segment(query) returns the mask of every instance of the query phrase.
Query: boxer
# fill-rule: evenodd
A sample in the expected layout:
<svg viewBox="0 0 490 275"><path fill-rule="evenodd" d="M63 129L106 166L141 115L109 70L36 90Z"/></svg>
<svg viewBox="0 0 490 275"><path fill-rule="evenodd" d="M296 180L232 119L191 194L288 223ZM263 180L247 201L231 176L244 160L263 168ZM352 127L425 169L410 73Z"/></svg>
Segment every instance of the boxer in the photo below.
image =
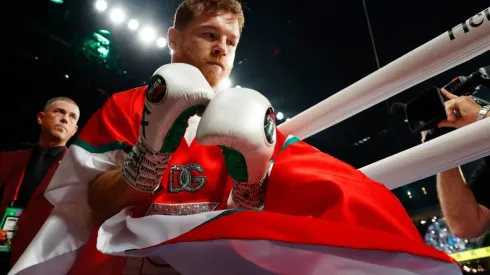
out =
<svg viewBox="0 0 490 275"><path fill-rule="evenodd" d="M191 219L202 214L222 213L231 208L242 208L250 211L237 211L219 218L225 226L211 228L212 219L200 228L202 232L186 242L210 240L210 235L217 235L222 239L254 239L314 245L323 248L343 247L360 250L386 251L385 258L370 257L354 263L377 269L387 267L392 274L413 269L427 274L442 265L443 274L448 274L446 264L452 261L444 254L426 246L396 197L382 185L371 180L354 168L293 137L284 137L276 128L273 109L269 101L257 91L246 89L219 89L220 82L230 74L243 24L243 13L238 0L186 0L177 9L174 26L168 31L169 45L172 50L172 63L158 68L151 78L149 85L114 94L90 119L70 149L44 195L56 207L29 248L12 270L10 274L48 274L91 275L108 274L248 274L237 265L228 271L223 265L227 258L221 258L211 250L190 261L189 251L178 249L170 251L176 260L161 262L157 256L132 258L112 254L108 247L126 247L130 250L158 246L162 236L171 236L189 224L186 219L147 235L145 228L138 225L138 221L176 216ZM307 270L292 271L291 261L281 261L287 247L279 249L252 251L244 261L272 274L313 274L322 270L324 274L334 274L345 269L344 263L321 265L329 253L316 254L314 264L297 264ZM410 260L401 262L392 253L437 259L437 264L422 265ZM314 252L303 246L293 258L299 259ZM256 255L274 260L255 260ZM130 221L137 223L129 231ZM347 253L353 257L359 253ZM120 236L121 231L129 234Z"/></svg>
<svg viewBox="0 0 490 275"><path fill-rule="evenodd" d="M123 166L112 169L104 167L107 172L98 176L88 189L94 223L99 225L125 207L133 206L128 215L134 218L155 215L188 215L230 208L240 208L262 210L264 206L266 180L273 154L280 148L276 144L276 130L273 110L269 101L257 91L246 89L228 89L215 93L200 71L196 67L183 63L172 63L157 69L147 86L114 95L88 123L79 138L94 145L112 143L121 139L132 147L128 154L118 162ZM141 259L128 259L102 254L95 246L97 235L94 231L88 244L84 246L68 274L126 274L131 266L140 264ZM126 127L108 127L112 120L117 125L121 118L131 118ZM99 189L108 185L114 188L109 197ZM149 267L153 259L146 259L146 269L157 270L162 267ZM92 131L97 131L98 135L94 136ZM102 205L97 202L111 202ZM131 110L140 110L135 113Z"/></svg>

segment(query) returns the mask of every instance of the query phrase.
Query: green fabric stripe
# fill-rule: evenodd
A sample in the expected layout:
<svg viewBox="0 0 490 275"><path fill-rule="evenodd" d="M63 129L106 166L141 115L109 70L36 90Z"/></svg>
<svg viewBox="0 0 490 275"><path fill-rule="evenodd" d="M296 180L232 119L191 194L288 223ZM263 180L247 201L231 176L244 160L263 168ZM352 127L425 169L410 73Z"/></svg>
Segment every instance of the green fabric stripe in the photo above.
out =
<svg viewBox="0 0 490 275"><path fill-rule="evenodd" d="M110 152L108 151L122 150L127 153L131 152L132 146L129 145L123 142L113 142L98 146L95 146L88 143L82 140L78 139L76 139L73 143L73 144L78 146L91 153L99 153L97 154L103 153Z"/></svg>
<svg viewBox="0 0 490 275"><path fill-rule="evenodd" d="M239 212L246 211L257 211L255 210L251 210L240 208L236 208L238 209L233 209L227 210L214 217L209 220L204 222L205 223L200 224L192 229L190 230L193 230L202 226L219 218L229 215Z"/></svg>
<svg viewBox="0 0 490 275"><path fill-rule="evenodd" d="M287 139L285 143L282 147L279 152L281 152L286 149L286 147L290 146L291 145L300 141L297 137L293 136L291 136L291 137Z"/></svg>

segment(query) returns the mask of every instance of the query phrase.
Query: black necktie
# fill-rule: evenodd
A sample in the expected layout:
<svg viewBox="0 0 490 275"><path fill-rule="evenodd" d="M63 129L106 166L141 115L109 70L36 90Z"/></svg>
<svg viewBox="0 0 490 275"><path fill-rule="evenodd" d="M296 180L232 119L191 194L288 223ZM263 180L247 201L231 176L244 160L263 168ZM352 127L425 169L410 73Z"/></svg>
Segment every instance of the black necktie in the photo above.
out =
<svg viewBox="0 0 490 275"><path fill-rule="evenodd" d="M47 151L45 150L40 150L33 153L28 165L27 165L23 180L17 197L16 204L20 206L25 207L31 198L33 194L42 181L44 177L45 172L45 158L49 156L46 155Z"/></svg>

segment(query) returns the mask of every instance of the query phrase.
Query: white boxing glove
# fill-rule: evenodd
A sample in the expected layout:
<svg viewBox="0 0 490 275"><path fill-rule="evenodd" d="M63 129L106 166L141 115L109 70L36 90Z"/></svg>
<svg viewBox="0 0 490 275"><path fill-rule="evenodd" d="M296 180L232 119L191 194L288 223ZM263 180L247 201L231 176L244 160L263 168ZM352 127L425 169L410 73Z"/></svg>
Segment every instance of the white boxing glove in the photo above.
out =
<svg viewBox="0 0 490 275"><path fill-rule="evenodd" d="M269 101L262 95L254 90L243 88L232 88L218 92L208 105L199 124L196 136L198 142L203 145L217 145L221 147L228 172L233 180L231 198L228 202L229 206L252 209L263 209L265 194L265 185L266 177L270 167L276 140L276 132L274 111Z"/></svg>
<svg viewBox="0 0 490 275"><path fill-rule="evenodd" d="M128 184L138 190L146 192L154 192L160 185L162 177L172 154L178 147L188 126L188 121L190 117L203 112L206 106L214 95L214 91L202 74L196 67L186 64L174 63L160 67L153 75L147 88L144 107L140 129L139 139L125 160L122 171L122 176Z"/></svg>

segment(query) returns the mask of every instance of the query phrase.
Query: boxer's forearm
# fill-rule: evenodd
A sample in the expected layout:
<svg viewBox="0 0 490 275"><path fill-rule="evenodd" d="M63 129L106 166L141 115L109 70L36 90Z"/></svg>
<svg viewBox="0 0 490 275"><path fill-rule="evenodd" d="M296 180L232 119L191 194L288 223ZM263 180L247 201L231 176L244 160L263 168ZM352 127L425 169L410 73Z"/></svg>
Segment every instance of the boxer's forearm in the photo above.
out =
<svg viewBox="0 0 490 275"><path fill-rule="evenodd" d="M478 204L470 189L466 185L459 169L455 168L441 173L437 175L437 189L440 203L443 214L452 232L457 236L463 238L477 238L486 230L490 219L490 211L486 208Z"/></svg>
<svg viewBox="0 0 490 275"><path fill-rule="evenodd" d="M245 183L232 180L232 192L229 199L228 204L229 208L241 208L259 210L264 210L265 194L266 182L267 178L265 178L260 181L256 183Z"/></svg>
<svg viewBox="0 0 490 275"><path fill-rule="evenodd" d="M102 174L91 183L89 189L89 203L92 210L94 220L100 224L126 207L137 205L151 198L161 184L163 175L172 155L177 149L189 125L189 119L204 109L215 95L212 88L197 67L182 64L168 64L158 68L151 78L144 99L144 107L141 114L143 118L138 131L140 135L125 159L122 168ZM129 125L119 124L125 129ZM167 81L171 86L164 85Z"/></svg>
<svg viewBox="0 0 490 275"><path fill-rule="evenodd" d="M99 225L125 208L130 206L137 205L147 200L151 194L139 191L128 185L122 177L121 168L120 168L103 173L99 176L89 185L88 194L88 199L90 207L92 211L92 216L95 223Z"/></svg>

